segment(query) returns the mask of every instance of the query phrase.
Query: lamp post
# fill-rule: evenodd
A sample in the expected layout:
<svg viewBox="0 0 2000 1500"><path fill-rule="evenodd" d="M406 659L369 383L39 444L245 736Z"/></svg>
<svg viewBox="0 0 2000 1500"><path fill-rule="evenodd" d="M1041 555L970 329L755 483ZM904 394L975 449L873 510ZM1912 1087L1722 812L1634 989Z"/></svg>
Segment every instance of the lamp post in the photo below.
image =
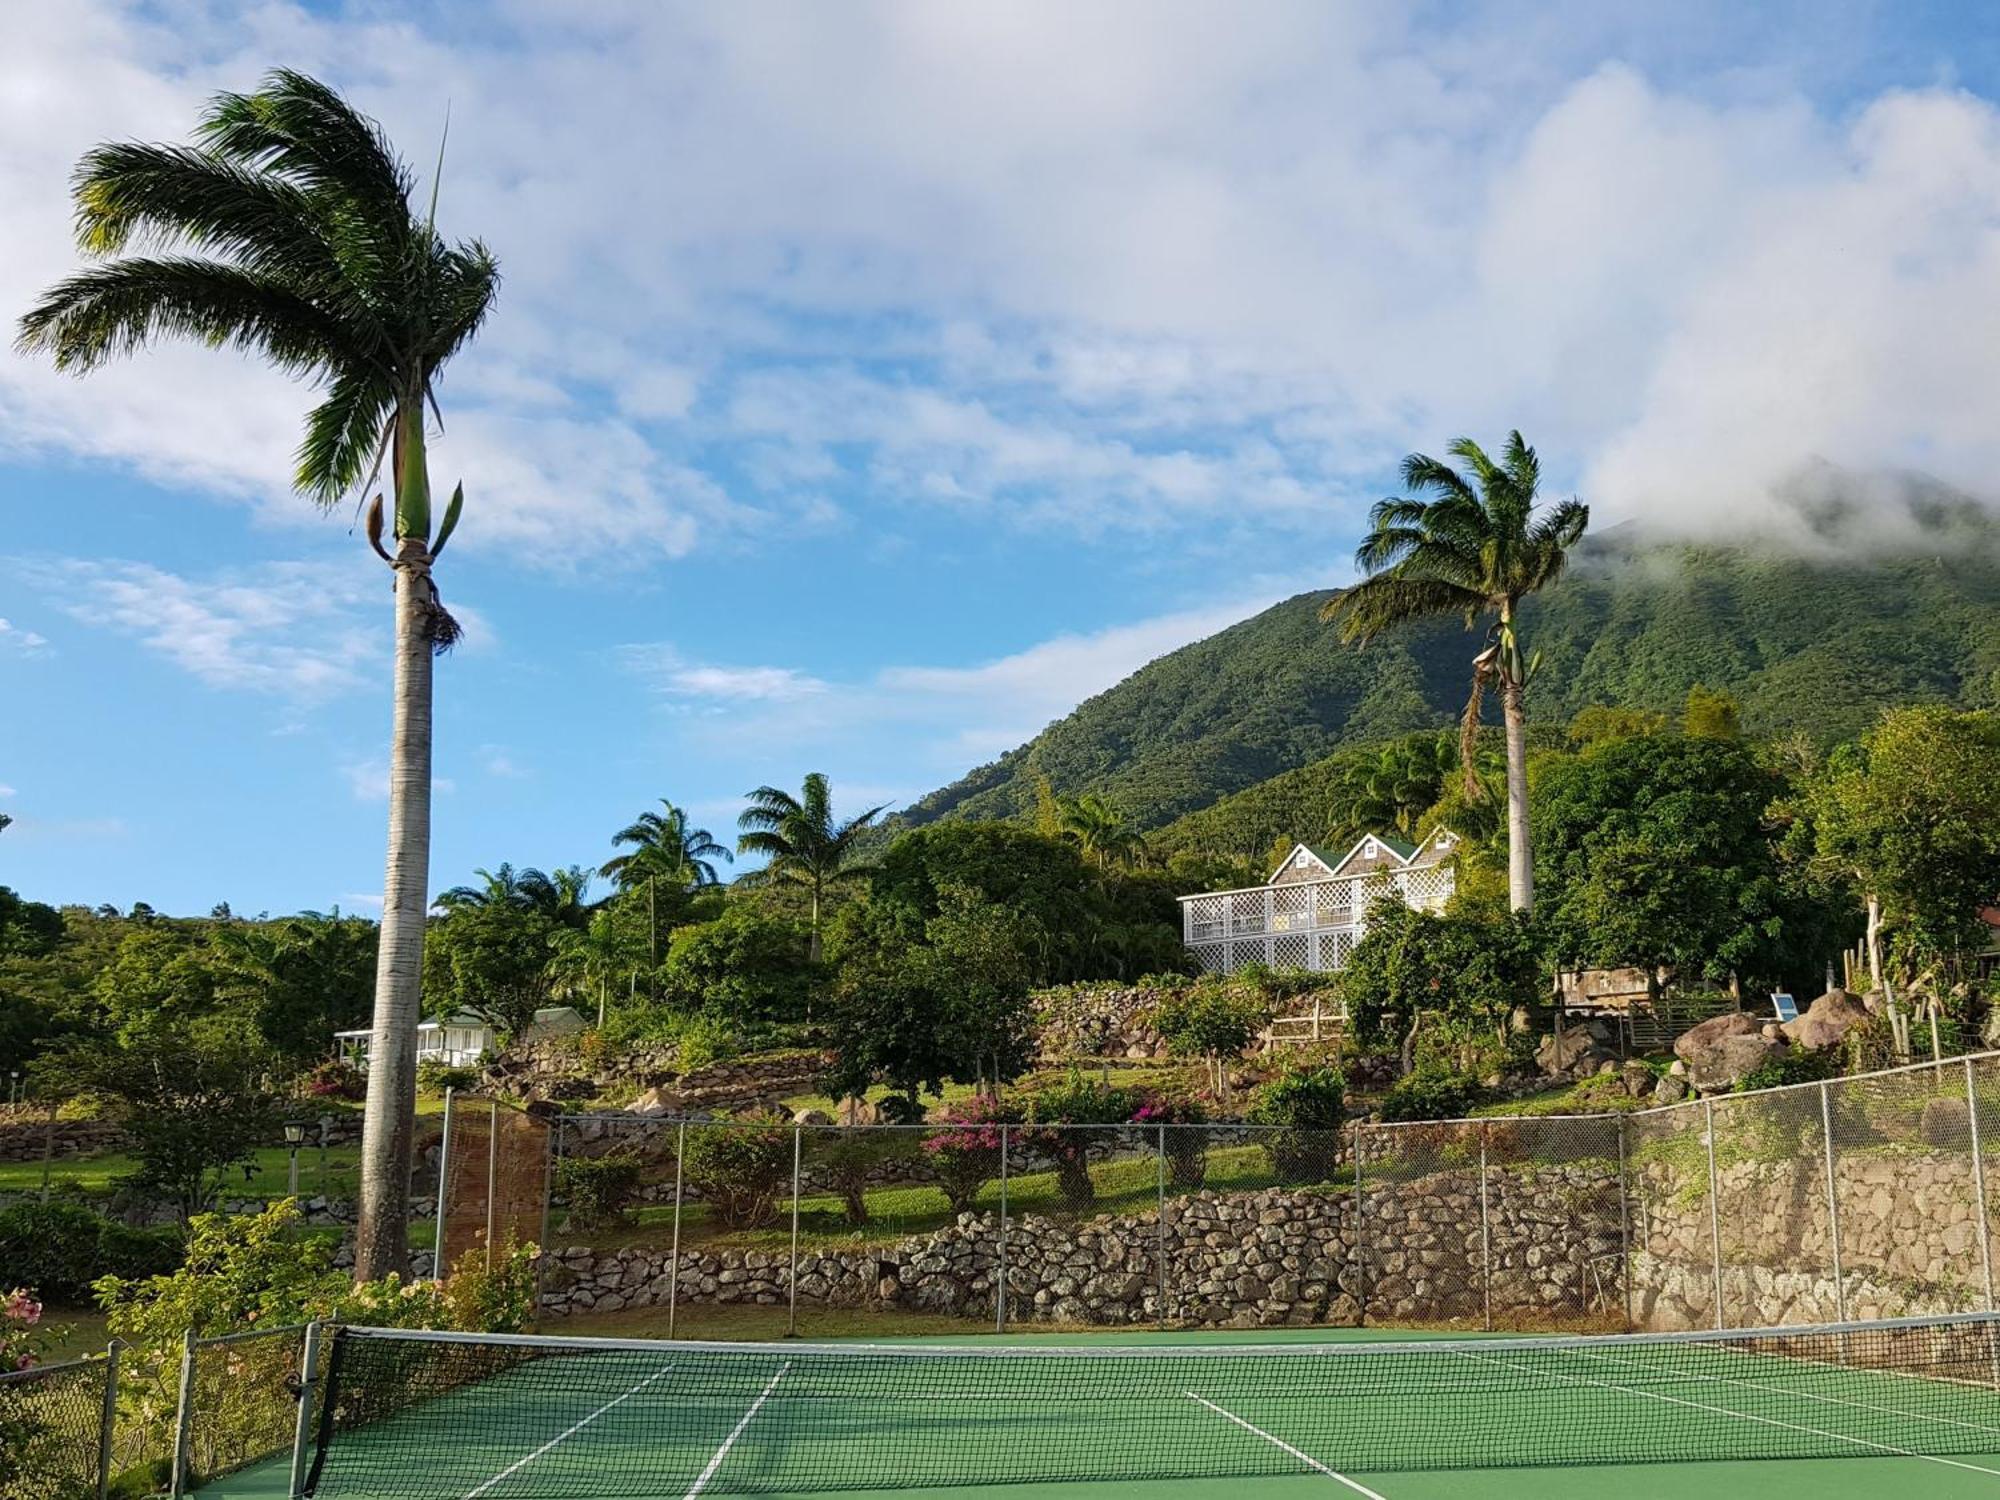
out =
<svg viewBox="0 0 2000 1500"><path fill-rule="evenodd" d="M9 1100L10 1107L18 1103L19 1097L19 1085L20 1073L17 1068L9 1072L10 1085Z"/></svg>
<svg viewBox="0 0 2000 1500"><path fill-rule="evenodd" d="M298 1152L304 1140L305 1130L303 1124L295 1121L288 1121L283 1128L284 1138L288 1149L289 1165L288 1196L295 1200L298 1195Z"/></svg>

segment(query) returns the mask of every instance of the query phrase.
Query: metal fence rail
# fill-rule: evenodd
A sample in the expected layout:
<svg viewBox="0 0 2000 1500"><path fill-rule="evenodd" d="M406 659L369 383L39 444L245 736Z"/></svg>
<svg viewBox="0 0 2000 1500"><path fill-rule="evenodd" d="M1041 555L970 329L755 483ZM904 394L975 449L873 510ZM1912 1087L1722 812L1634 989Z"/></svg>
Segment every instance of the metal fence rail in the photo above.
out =
<svg viewBox="0 0 2000 1500"><path fill-rule="evenodd" d="M109 1487L117 1396L118 1346L114 1344L104 1356L64 1361L0 1375L0 1500L42 1500L46 1497L104 1497Z"/></svg>
<svg viewBox="0 0 2000 1500"><path fill-rule="evenodd" d="M557 1118L541 1148L517 1111L455 1100L442 1215L447 1226L510 1216L518 1237L543 1243L551 1311L665 1306L670 1331L696 1303L782 1305L794 1331L832 1308L895 1305L991 1322L1318 1324L1363 1322L1574 1331L1769 1326L1993 1308L1995 1226L1986 1164L2000 1116L2000 1053L1616 1114L1355 1124L1335 1133L1267 1126L970 1124L858 1127L586 1115ZM623 1205L593 1223L580 1196L593 1172L616 1175Z"/></svg>

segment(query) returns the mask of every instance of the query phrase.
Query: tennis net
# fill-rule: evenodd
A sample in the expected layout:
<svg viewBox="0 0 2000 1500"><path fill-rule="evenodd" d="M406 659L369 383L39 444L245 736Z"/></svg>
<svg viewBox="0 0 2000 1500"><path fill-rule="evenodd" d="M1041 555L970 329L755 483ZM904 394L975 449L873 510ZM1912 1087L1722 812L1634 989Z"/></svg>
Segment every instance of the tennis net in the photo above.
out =
<svg viewBox="0 0 2000 1500"><path fill-rule="evenodd" d="M461 1335L344 1328L334 1338L307 1492L321 1496L581 1500L647 1494L690 1496L1068 1481L1101 1482L1325 1472L2000 1452L2000 1320L1982 1314L1756 1332L1378 1343L1031 1346L739 1345Z"/></svg>

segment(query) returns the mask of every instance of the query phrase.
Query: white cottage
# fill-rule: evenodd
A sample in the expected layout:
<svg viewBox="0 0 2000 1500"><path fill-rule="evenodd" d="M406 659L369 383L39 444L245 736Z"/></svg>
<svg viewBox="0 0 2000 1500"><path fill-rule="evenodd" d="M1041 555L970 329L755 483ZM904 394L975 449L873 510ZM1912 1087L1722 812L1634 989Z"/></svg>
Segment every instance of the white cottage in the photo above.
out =
<svg viewBox="0 0 2000 1500"><path fill-rule="evenodd" d="M1274 968L1331 971L1343 966L1365 927L1367 907L1381 894L1393 892L1414 909L1440 912L1455 890L1457 836L1441 827L1417 846L1382 832L1365 835L1341 858L1313 845L1297 844L1261 887L1181 896L1185 941L1205 972L1228 972L1254 962Z"/></svg>

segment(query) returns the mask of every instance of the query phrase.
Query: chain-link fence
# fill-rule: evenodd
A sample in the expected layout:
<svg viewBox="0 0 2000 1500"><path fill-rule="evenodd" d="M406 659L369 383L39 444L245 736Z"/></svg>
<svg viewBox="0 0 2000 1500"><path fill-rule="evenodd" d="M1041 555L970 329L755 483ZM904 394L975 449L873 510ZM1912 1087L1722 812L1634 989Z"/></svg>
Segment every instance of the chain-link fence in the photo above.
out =
<svg viewBox="0 0 2000 1500"><path fill-rule="evenodd" d="M546 1244L554 1151L553 1133L547 1119L503 1101L455 1092L447 1094L442 1126L435 1275L445 1276L468 1254L483 1256L490 1267L494 1252L509 1245Z"/></svg>
<svg viewBox="0 0 2000 1500"><path fill-rule="evenodd" d="M293 1449L298 1417L298 1393L307 1336L306 1325L291 1325L187 1341L183 1352L175 1427L172 1494L177 1497L230 1473Z"/></svg>
<svg viewBox="0 0 2000 1500"><path fill-rule="evenodd" d="M1337 1132L1241 1124L952 1124L858 1127L569 1116L554 1127L545 1306L551 1314L663 1307L668 1331L818 1327L884 1307L992 1324L1395 1324L1561 1331L1777 1326L1991 1308L1997 1209L1986 1179L2000 1117L2000 1054L1616 1114L1353 1125ZM477 1167L493 1142L455 1105L448 1162L446 1224L480 1216L492 1195ZM509 1210L525 1240L542 1209L521 1199ZM533 1158L526 1134L499 1154ZM487 1107L484 1123L529 1118Z"/></svg>
<svg viewBox="0 0 2000 1500"><path fill-rule="evenodd" d="M44 1365L0 1375L0 1500L100 1500L108 1478L111 1438L116 1406L116 1354Z"/></svg>

